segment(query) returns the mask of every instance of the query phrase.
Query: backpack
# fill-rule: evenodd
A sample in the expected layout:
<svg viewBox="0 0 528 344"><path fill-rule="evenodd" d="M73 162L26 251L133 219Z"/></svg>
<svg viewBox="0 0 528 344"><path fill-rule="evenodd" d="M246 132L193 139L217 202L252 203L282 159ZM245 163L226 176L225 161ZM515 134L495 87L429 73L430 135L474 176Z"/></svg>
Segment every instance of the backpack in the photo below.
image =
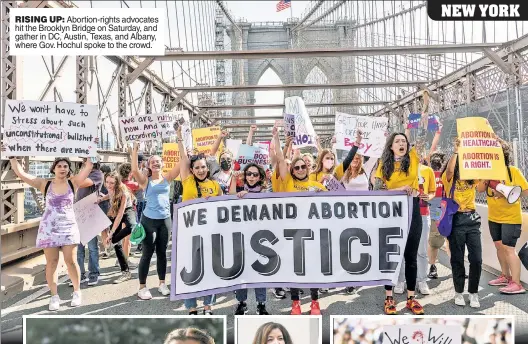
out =
<svg viewBox="0 0 528 344"><path fill-rule="evenodd" d="M48 180L45 187L44 194L44 202L46 202L46 198L49 187L50 186L52 181L50 180ZM68 179L67 181L73 192L75 192L75 190L72 181Z"/></svg>

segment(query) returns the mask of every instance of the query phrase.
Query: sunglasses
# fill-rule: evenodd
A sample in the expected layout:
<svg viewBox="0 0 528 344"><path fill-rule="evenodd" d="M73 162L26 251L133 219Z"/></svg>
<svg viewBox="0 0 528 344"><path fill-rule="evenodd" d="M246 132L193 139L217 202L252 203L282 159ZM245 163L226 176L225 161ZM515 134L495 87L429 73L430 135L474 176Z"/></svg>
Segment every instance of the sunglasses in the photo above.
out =
<svg viewBox="0 0 528 344"><path fill-rule="evenodd" d="M306 170L307 169L307 165L297 165L299 166L294 166L294 170L298 171L302 170Z"/></svg>
<svg viewBox="0 0 528 344"><path fill-rule="evenodd" d="M260 175L260 173L256 172L246 172L245 175L249 177L259 177Z"/></svg>

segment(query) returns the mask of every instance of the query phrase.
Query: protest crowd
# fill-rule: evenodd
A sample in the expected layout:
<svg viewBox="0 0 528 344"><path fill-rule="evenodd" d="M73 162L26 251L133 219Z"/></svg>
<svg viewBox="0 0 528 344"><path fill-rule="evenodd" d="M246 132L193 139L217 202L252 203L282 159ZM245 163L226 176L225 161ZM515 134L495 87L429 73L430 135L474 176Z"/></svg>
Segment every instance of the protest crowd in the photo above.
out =
<svg viewBox="0 0 528 344"><path fill-rule="evenodd" d="M301 152L295 145L296 136L284 135L281 143L281 123L275 123L266 161L243 159L223 146L229 132L221 131L208 154L200 153L199 147L187 147L181 125L178 121L174 125L180 160L167 169L161 156L152 155L147 158L139 150L140 145L136 141L129 150L130 163L125 163L112 170L95 157L85 157L82 169L74 176L69 158L56 158L51 168L54 178L50 181L34 177L23 170L16 157L9 157L14 172L25 182L45 194L46 205L38 233L37 247L44 249L46 260L46 276L51 295L49 310L59 310L61 300L57 293L56 272L60 250L62 250L73 290L72 306L82 305L81 289L96 285L99 279L98 262L114 251L117 258L116 267L122 275L113 282L117 284L137 277L139 300L152 299L151 287L145 283L154 253L159 282L155 292L167 297L171 293L167 273L167 249L173 224L173 204L200 199L210 202L221 195L236 195L239 199L255 193L316 193L332 191L353 192L402 191L412 197L410 223L397 283L385 286L385 295L379 295L380 310L389 315L397 314L396 303L398 296L405 297L407 310L414 315L425 314L424 309L416 297L416 293L431 294L427 280L438 278L436 265L439 249L445 246L450 257L454 295L453 306L480 308L478 289L482 270L481 219L476 210L475 200L477 193L486 193L489 206L489 226L503 273L489 284L497 287L497 292L508 294L525 293L520 278L525 253L515 253L515 247L520 236L522 221L520 198L511 204L497 189L495 181L461 178L461 163L466 159L459 156L459 148L467 150L469 145L461 142L472 139L459 136L453 143L452 155L437 151L442 125L438 127L430 145L421 139L411 142L410 125L405 124L406 132L385 133L385 142L378 156L363 155L361 149L365 138L361 129L355 130L355 137L349 138L351 148L342 161L338 161L334 137L332 149L323 149L314 136L315 154ZM98 192L98 204L112 224L87 244L89 266L85 266L85 246L81 244L72 205L93 192ZM250 311L262 315L268 314L266 307L267 295L273 295L278 299L290 299L292 315L301 315L300 288L277 288L268 293L266 288L254 288L256 305L251 308L247 299L254 297L245 289L236 290L237 306L233 314L240 315ZM506 172L507 178L499 183L522 188L521 198L528 196L528 183L518 168L512 166L511 147L498 136L489 139L502 148L504 164L498 167ZM310 315L321 315L318 299L329 290L311 287ZM203 315L213 315L216 295L204 295ZM198 315L197 298L185 299L185 306L190 315ZM371 333L369 340L343 339L338 343L377 343L376 335ZM130 261L133 242L141 257L137 266ZM253 146L252 137L258 127L253 125L243 146ZM361 285L344 286L343 293L354 294ZM469 272L464 265L466 247L469 253ZM361 323L344 333L356 333ZM463 296L467 278L469 297ZM99 254L99 239L106 249ZM424 111L425 123L428 116Z"/></svg>

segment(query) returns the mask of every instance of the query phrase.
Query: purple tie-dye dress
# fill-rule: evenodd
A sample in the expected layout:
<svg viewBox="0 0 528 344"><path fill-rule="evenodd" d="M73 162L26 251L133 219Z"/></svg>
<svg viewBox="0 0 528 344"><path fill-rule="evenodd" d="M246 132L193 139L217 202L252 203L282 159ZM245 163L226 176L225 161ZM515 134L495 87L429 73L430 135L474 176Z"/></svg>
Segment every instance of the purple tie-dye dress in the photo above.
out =
<svg viewBox="0 0 528 344"><path fill-rule="evenodd" d="M62 195L58 195L53 192L53 181L48 190L46 197L46 205L44 213L40 222L36 243L36 247L41 248L51 248L60 247L68 245L75 245L80 243L80 235L73 208L74 200L74 193L68 184L68 192Z"/></svg>

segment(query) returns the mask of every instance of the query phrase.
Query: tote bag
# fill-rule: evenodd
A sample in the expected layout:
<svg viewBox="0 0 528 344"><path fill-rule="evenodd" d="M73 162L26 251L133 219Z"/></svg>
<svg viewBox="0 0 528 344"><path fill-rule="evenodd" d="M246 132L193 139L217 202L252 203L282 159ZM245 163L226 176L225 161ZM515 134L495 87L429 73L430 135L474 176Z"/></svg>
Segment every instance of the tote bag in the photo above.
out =
<svg viewBox="0 0 528 344"><path fill-rule="evenodd" d="M450 197L443 192L442 200L440 205L441 209L441 214L440 219L438 225L438 231L442 236L447 237L451 234L453 222L453 218L454 214L458 211L459 205L455 202L453 198L455 187L456 182L454 179L450 192Z"/></svg>

